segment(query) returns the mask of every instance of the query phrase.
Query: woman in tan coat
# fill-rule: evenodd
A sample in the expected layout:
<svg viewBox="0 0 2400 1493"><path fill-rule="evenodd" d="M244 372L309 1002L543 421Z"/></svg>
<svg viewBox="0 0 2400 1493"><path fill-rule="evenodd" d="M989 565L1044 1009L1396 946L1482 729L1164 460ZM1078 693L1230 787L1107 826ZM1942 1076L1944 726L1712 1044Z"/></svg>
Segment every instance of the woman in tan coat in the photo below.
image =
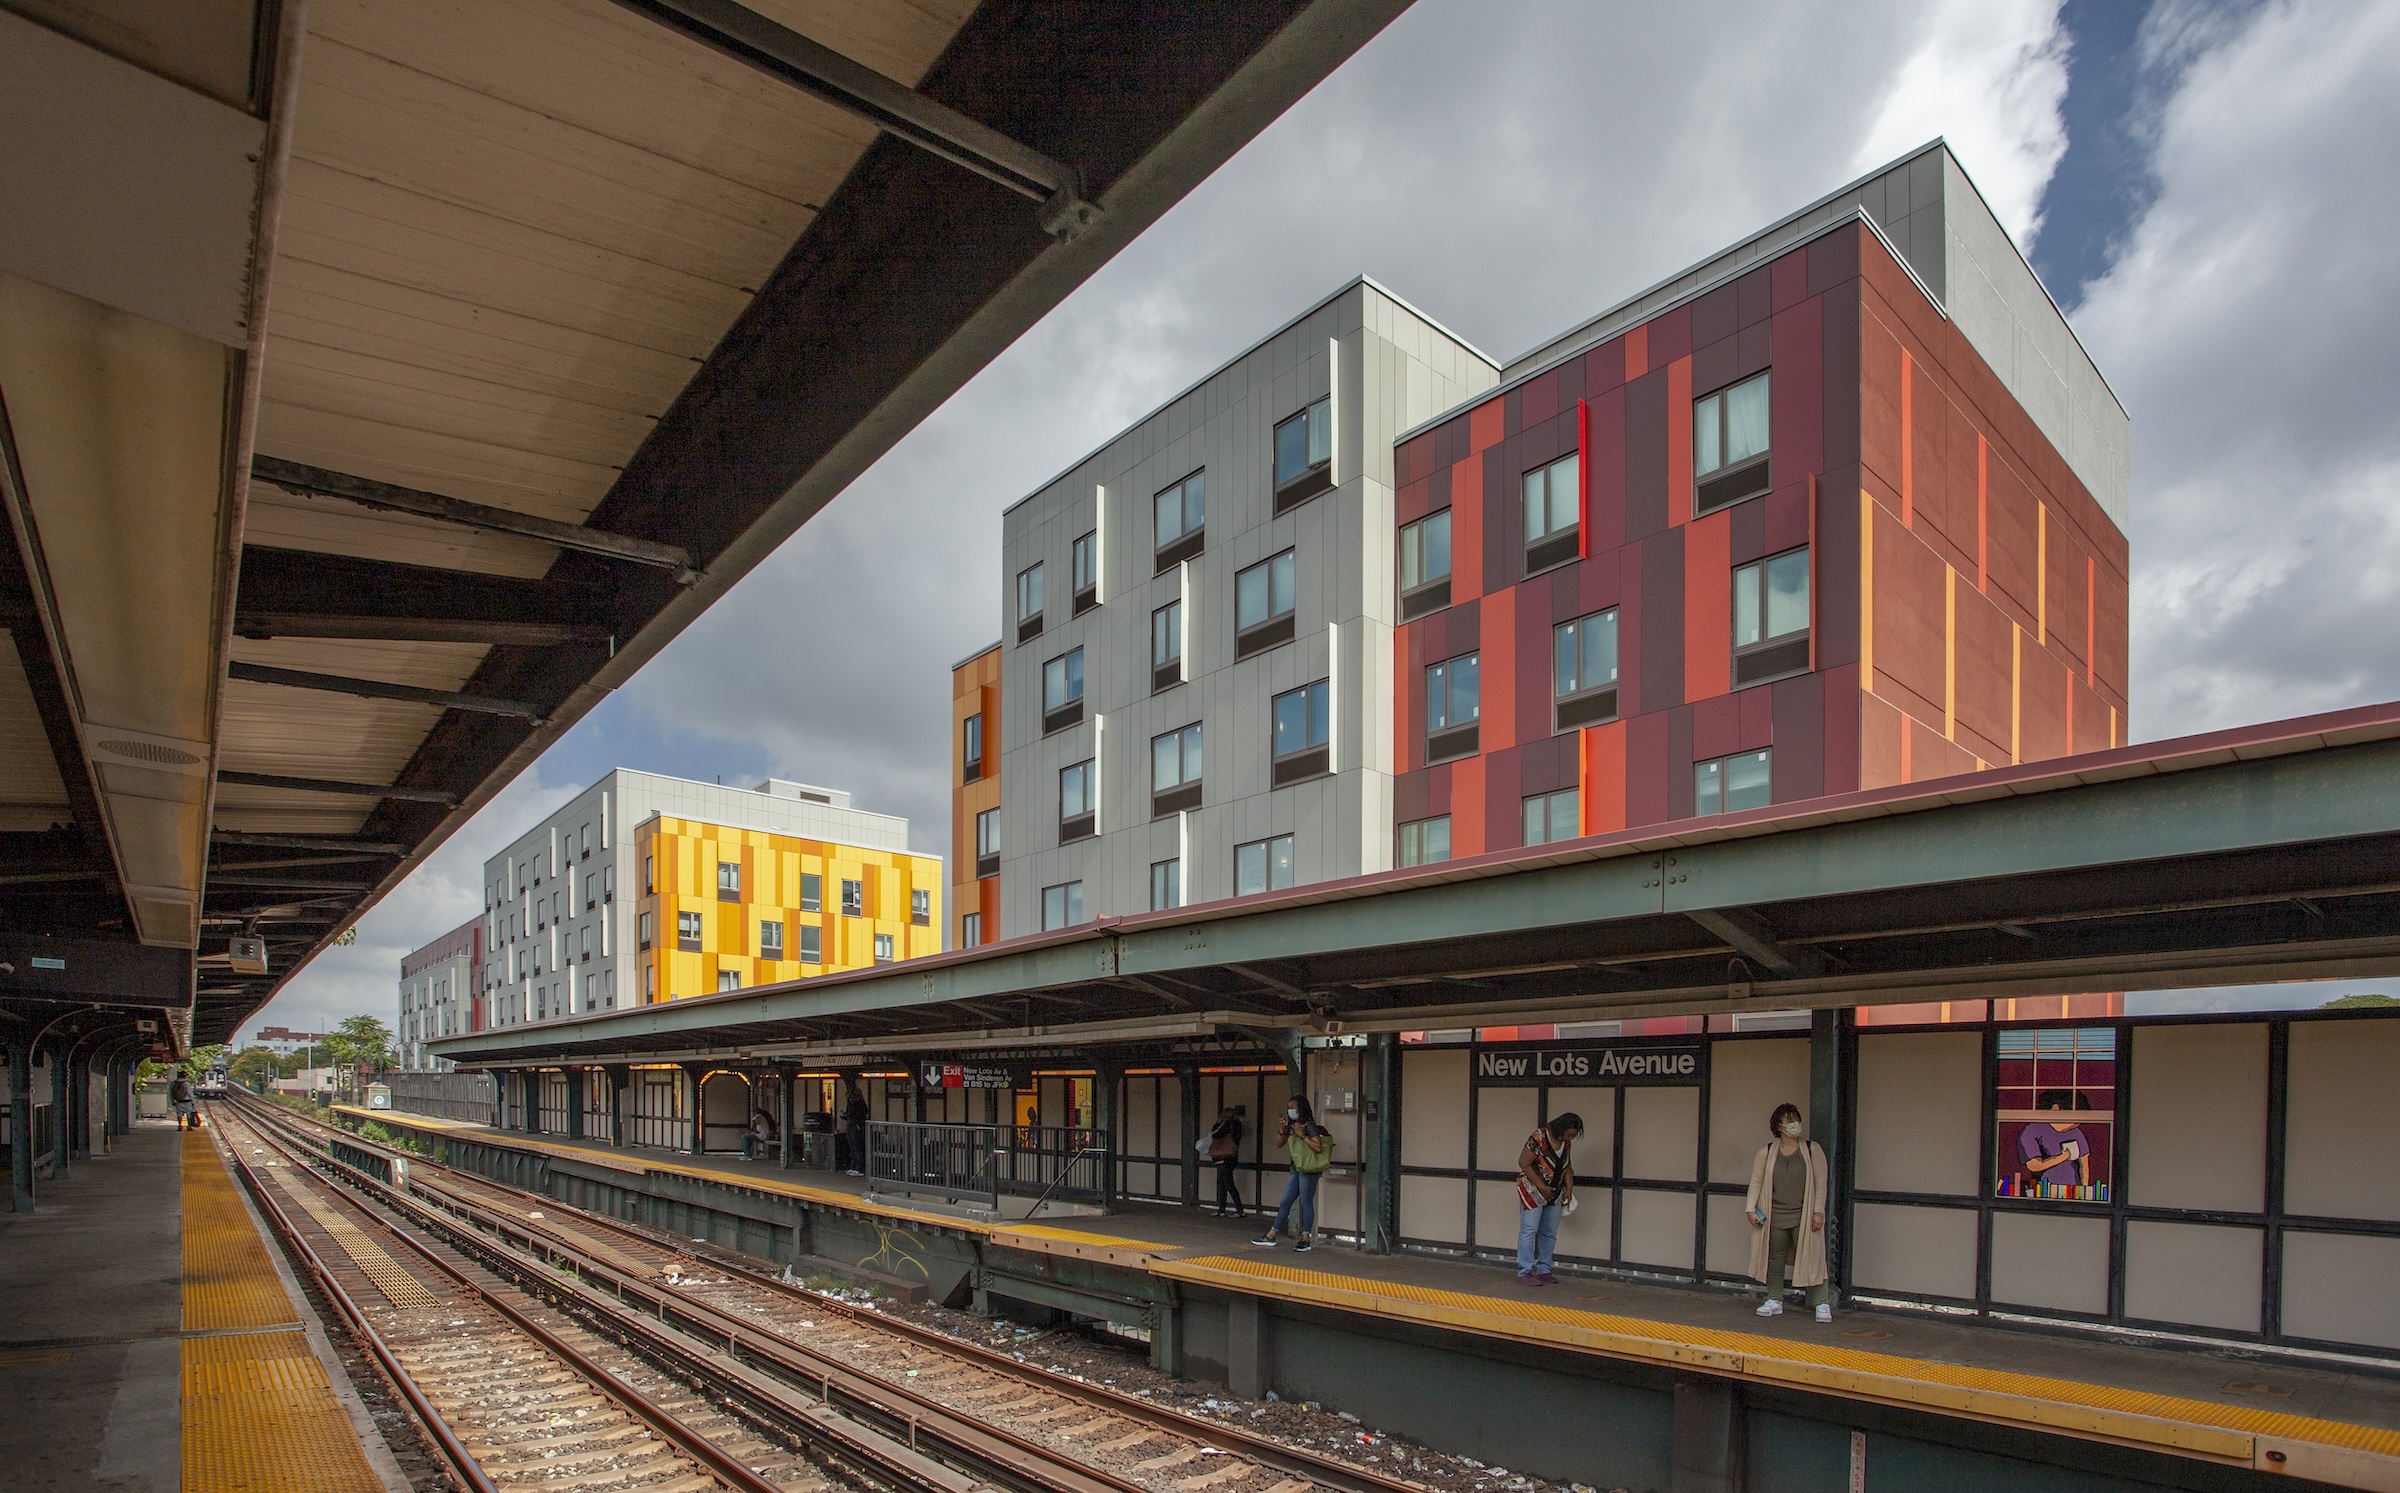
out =
<svg viewBox="0 0 2400 1493"><path fill-rule="evenodd" d="M1778 1106L1770 1118L1771 1140L1756 1157L1746 1199L1746 1215L1753 1229L1749 1275L1767 1286L1766 1299L1757 1312L1762 1317L1781 1316L1787 1276L1791 1285L1805 1289L1818 1322L1832 1321L1824 1229L1828 1178L1826 1155L1818 1144L1804 1140L1805 1125L1798 1107L1788 1103Z"/></svg>

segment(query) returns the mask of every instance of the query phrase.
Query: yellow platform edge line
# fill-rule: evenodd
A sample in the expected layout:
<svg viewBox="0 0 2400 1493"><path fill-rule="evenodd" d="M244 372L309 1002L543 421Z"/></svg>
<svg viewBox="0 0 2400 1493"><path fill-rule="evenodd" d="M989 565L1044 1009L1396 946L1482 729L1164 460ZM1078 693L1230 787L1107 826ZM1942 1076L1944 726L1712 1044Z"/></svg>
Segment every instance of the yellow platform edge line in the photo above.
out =
<svg viewBox="0 0 2400 1493"><path fill-rule="evenodd" d="M184 1339L180 1345L181 1493L256 1493L263 1489L305 1488L330 1493L386 1493L304 1332L295 1329ZM266 1242L243 1207L232 1175L208 1134L194 1131L182 1135L180 1199L185 1227L184 1318L186 1325L288 1327L296 1311L273 1267ZM263 1321L223 1321L228 1316L269 1318Z"/></svg>
<svg viewBox="0 0 2400 1493"><path fill-rule="evenodd" d="M1561 1308L1512 1309L1514 1303L1382 1282L1349 1284L1339 1277L1223 1257L1151 1262L1152 1273L1165 1278L1390 1318L1441 1325L1534 1344L1744 1377L1883 1402L2148 1446L2251 1466L2259 1435L2304 1441L2387 1457L2400 1456L2400 1433L2170 1396L1839 1348L1814 1349L1752 1334L1727 1333Z"/></svg>

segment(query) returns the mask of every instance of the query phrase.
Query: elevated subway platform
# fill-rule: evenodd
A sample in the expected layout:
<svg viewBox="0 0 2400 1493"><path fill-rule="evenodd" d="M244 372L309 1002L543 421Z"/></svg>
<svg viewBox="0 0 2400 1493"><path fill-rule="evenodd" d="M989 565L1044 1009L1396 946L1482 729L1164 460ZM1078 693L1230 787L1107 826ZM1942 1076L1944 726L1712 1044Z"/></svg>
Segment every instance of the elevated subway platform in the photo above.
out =
<svg viewBox="0 0 2400 1493"><path fill-rule="evenodd" d="M0 1445L10 1449L9 1485L202 1493L269 1488L395 1493L407 1487L292 1282L260 1231L207 1132L177 1132L170 1124L136 1123L106 1153L76 1164L65 1179L45 1185L37 1210L0 1215L0 1299L9 1305L0 1351Z"/></svg>
<svg viewBox="0 0 2400 1493"><path fill-rule="evenodd" d="M1506 1267L1422 1253L1372 1255L1335 1241L1304 1255L1249 1246L1258 1219L1219 1220L1198 1209L1133 1203L1107 1216L1027 1223L972 1219L871 1195L862 1179L728 1157L636 1150L383 1111L348 1113L451 1142L453 1161L500 1176L503 1153L540 1163L520 1178L563 1201L666 1226L773 1261L813 1257L926 1284L937 1299L1022 1302L1148 1329L1158 1366L1227 1383L1238 1394L1315 1399L1446 1449L1563 1479L1662 1489L1685 1453L1750 1458L1750 1489L1846 1487L1854 1458L1877 1469L1868 1486L1993 1485L1999 1466L2057 1488L2246 1487L2264 1475L2353 1488L2400 1490L2400 1382L2374 1368L2113 1335L2026 1331L1951 1314L1845 1309L1828 1328L1799 1313L1761 1321L1748 1294L1570 1273L1557 1288L1520 1288ZM593 1193L586 1181L620 1178L614 1192Z"/></svg>

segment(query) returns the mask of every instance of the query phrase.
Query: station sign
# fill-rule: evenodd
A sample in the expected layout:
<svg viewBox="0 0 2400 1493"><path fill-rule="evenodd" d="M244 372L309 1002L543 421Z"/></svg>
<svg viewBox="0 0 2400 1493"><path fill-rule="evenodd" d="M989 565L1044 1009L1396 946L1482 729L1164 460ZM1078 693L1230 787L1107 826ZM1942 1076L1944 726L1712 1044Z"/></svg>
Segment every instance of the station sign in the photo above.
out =
<svg viewBox="0 0 2400 1493"><path fill-rule="evenodd" d="M1029 1065L998 1063L957 1063L923 1059L918 1066L918 1082L921 1089L932 1091L946 1089L1014 1090L1031 1086Z"/></svg>
<svg viewBox="0 0 2400 1493"><path fill-rule="evenodd" d="M1634 1043L1532 1043L1478 1048L1475 1053L1474 1080L1478 1085L1507 1087L1552 1085L1606 1087L1629 1085L1689 1086L1704 1083L1707 1072L1707 1045L1700 1040L1663 1042L1651 1040Z"/></svg>

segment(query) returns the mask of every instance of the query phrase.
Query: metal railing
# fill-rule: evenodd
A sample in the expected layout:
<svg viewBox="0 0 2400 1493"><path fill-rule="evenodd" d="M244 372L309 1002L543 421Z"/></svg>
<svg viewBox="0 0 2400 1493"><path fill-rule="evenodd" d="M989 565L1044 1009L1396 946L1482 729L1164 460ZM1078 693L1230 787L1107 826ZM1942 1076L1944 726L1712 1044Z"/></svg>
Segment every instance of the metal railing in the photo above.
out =
<svg viewBox="0 0 2400 1493"><path fill-rule="evenodd" d="M996 1207L1000 1195L1029 1196L1108 1206L1114 1199L1114 1170L1104 1131L1083 1128L998 1126L870 1121L867 1127L867 1175L876 1185L904 1192Z"/></svg>
<svg viewBox="0 0 2400 1493"><path fill-rule="evenodd" d="M393 1110L495 1126L499 1123L497 1085L491 1075L444 1072L391 1072L375 1075L373 1081L388 1085Z"/></svg>

